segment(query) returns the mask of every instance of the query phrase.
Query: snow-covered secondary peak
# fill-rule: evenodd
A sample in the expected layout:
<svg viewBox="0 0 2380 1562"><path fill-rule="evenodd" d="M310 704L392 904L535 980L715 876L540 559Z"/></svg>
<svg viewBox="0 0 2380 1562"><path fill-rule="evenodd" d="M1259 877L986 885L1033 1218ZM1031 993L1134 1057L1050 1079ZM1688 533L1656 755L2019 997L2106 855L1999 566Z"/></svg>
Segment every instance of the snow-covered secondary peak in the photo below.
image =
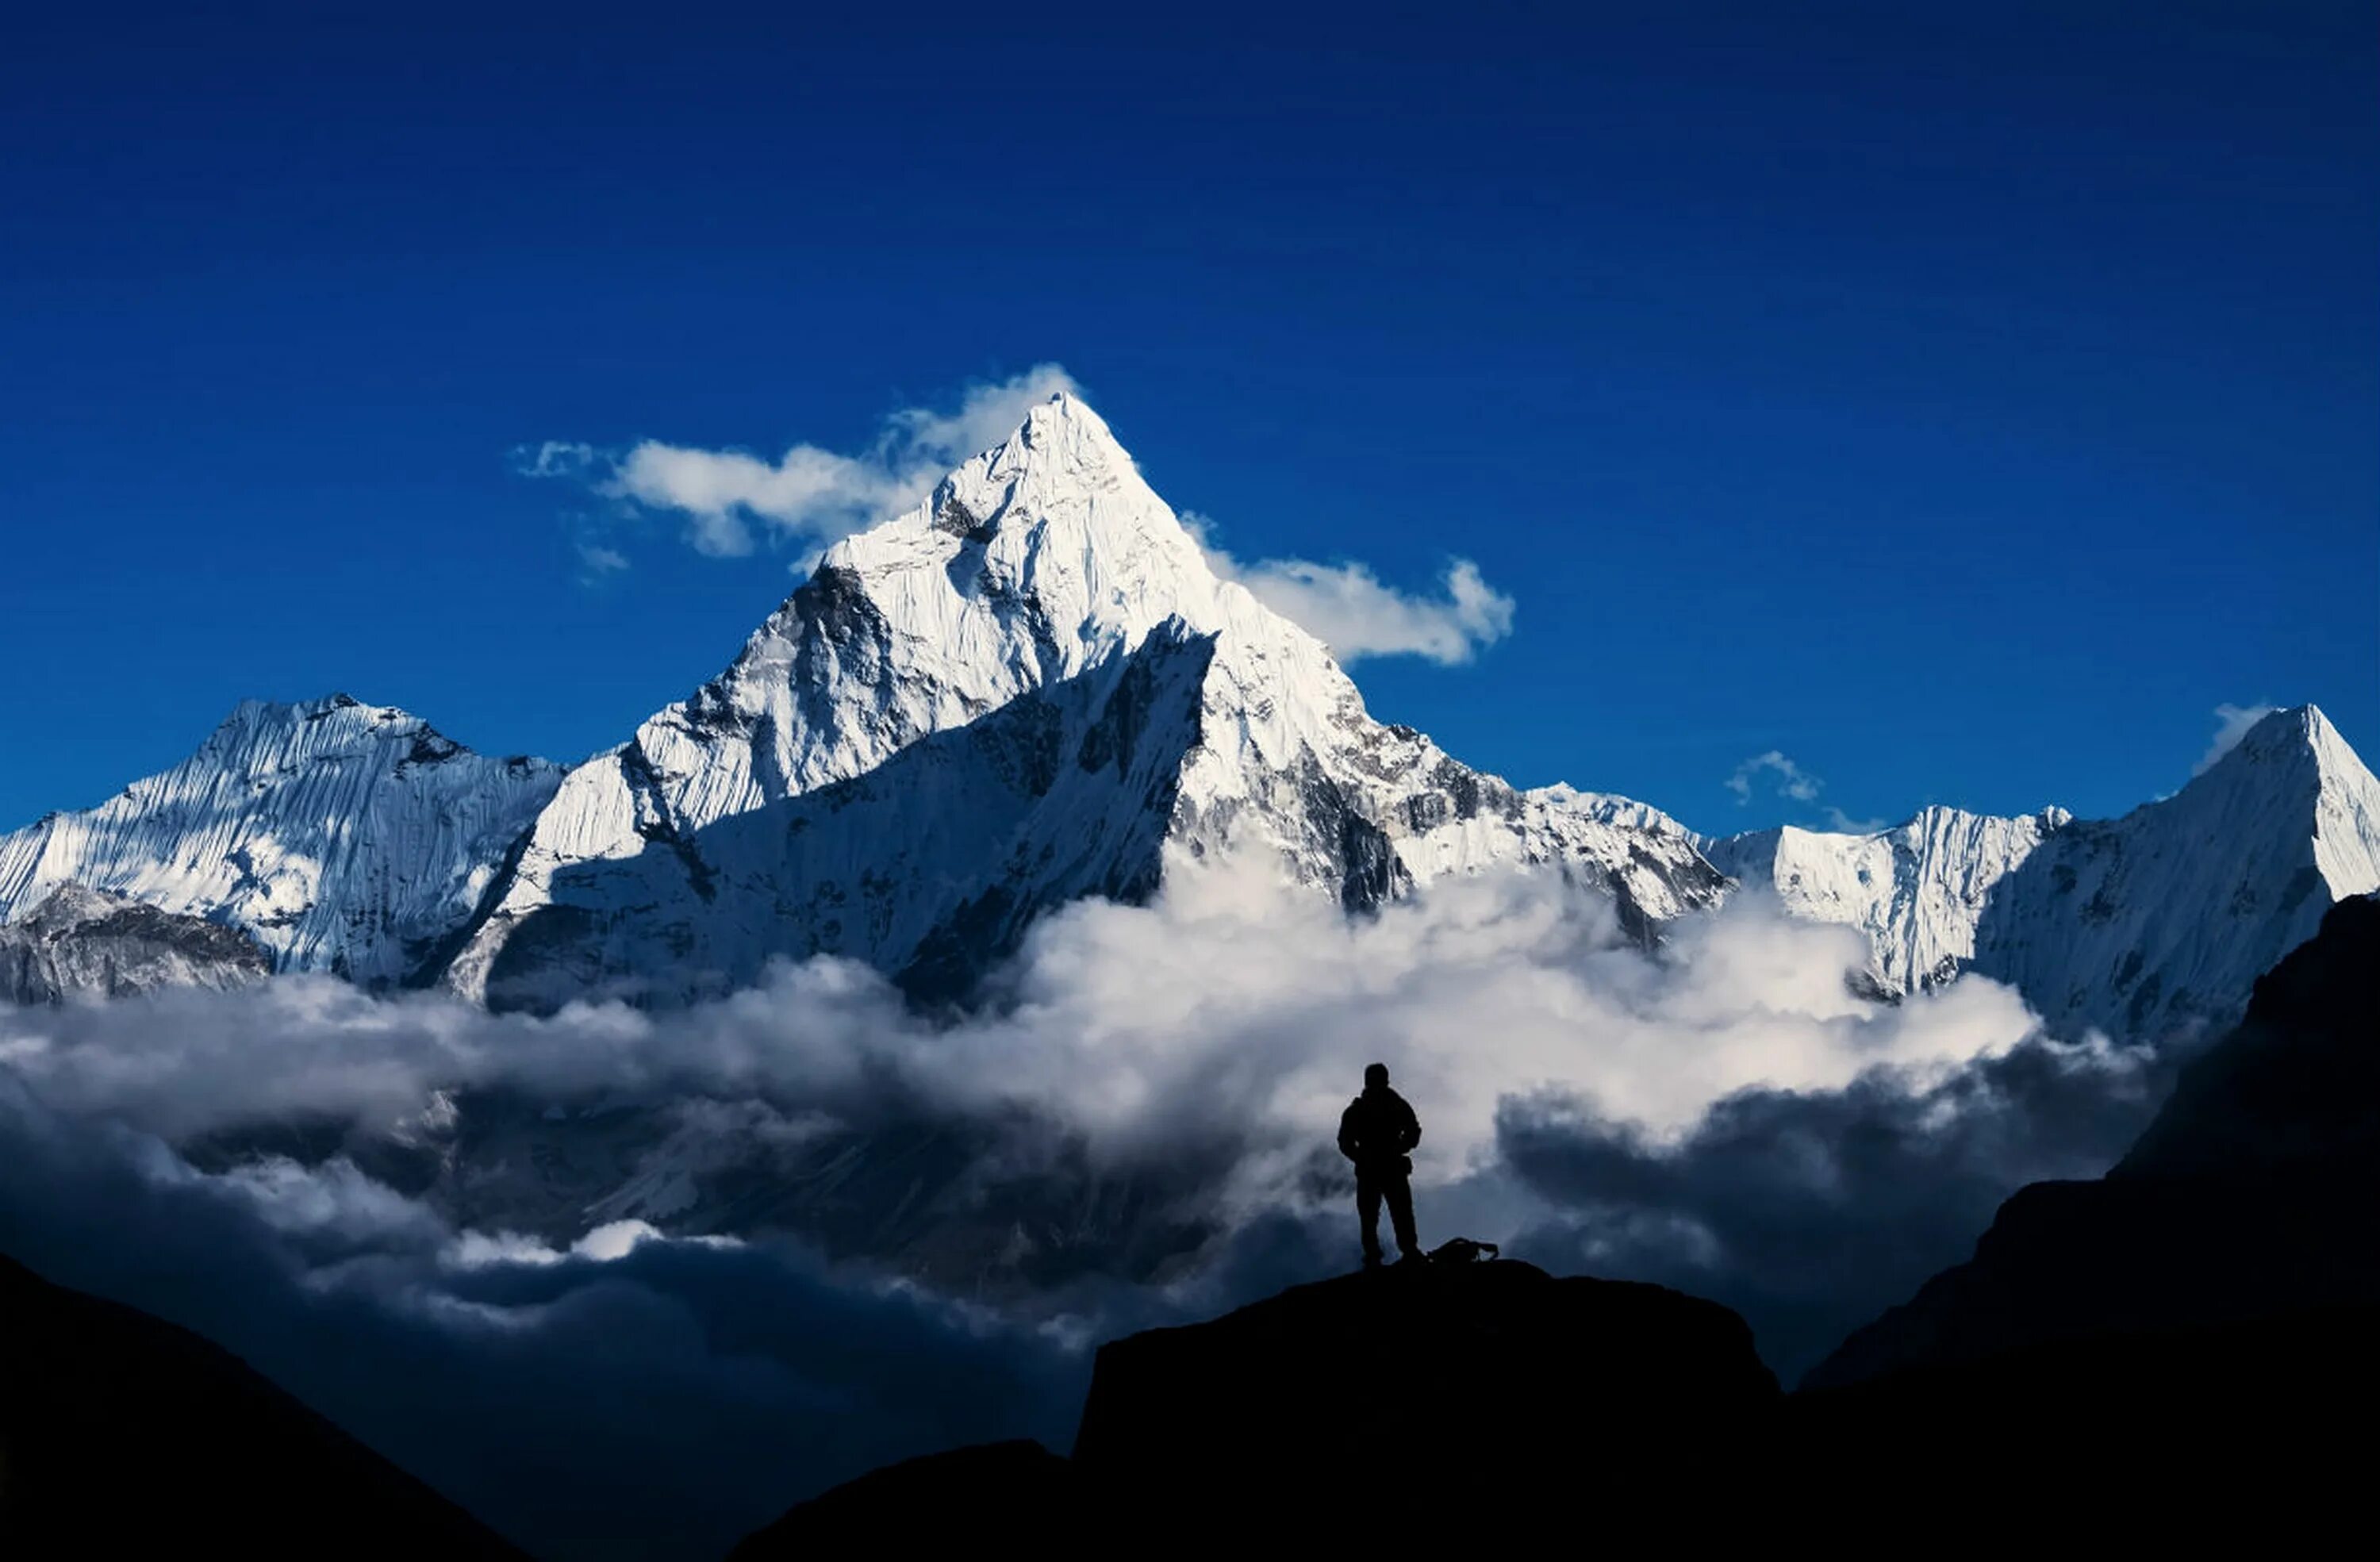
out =
<svg viewBox="0 0 2380 1562"><path fill-rule="evenodd" d="M1720 882L1682 828L1641 805L1553 793L1525 794L1458 765L1415 732L1375 722L1322 642L1213 571L1198 543L1094 411L1064 394L1036 407L1006 440L959 466L910 511L836 544L717 679L647 720L628 745L576 770L538 821L502 896L451 974L455 987L482 997L534 966L553 974L536 1000L593 980L644 980L672 948L698 990L750 977L762 953L844 952L900 970L953 939L956 918L984 952L1011 940L1031 913L1079 893L1147 892L1170 861L1249 852L1272 856L1292 880L1367 904L1442 874L1513 862L1554 863L1611 890L1640 926L1713 902ZM976 839L1000 845L987 867L959 875L906 849L921 822L890 799L880 778L897 760L908 770L986 766L1031 784L982 783ZM1128 733L1135 767L1167 754L1156 769L1116 772L1157 829L1085 835L1109 805L1057 784L1049 764L1006 764L990 750L1062 748L1087 772ZM807 832L895 831L824 866L812 832L796 865L753 821L769 817ZM861 785L882 807L835 811L832 827L805 799ZM621 909L629 904L666 908L631 928ZM848 908L817 915L820 898Z"/></svg>
<svg viewBox="0 0 2380 1562"><path fill-rule="evenodd" d="M405 980L468 920L512 843L561 781L562 769L542 760L477 756L407 712L336 695L304 703L242 702L189 757L87 811L53 814L0 839L0 918L19 916L69 883L111 891L164 910L221 923L251 936L281 968L333 970L373 985Z"/></svg>
<svg viewBox="0 0 2380 1562"><path fill-rule="evenodd" d="M1775 829L1704 843L1721 870L1777 896L1791 914L1858 926L1869 936L1877 986L1903 993L1970 970L2014 984L2058 1031L2151 1035L2202 1029L2235 1019L2256 975L2310 936L2335 900L2380 889L2380 784L2318 708L2306 706L2268 714L2233 749L2180 792L2111 821L2075 820L2059 808L2010 819L1935 807L1899 828L1865 836Z"/></svg>

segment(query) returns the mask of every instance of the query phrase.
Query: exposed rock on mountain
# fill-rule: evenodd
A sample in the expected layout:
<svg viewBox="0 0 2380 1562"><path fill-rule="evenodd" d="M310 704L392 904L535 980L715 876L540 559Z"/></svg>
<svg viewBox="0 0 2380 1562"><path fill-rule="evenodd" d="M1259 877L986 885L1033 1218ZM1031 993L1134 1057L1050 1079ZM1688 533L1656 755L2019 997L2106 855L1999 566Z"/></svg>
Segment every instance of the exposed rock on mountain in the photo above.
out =
<svg viewBox="0 0 2380 1562"><path fill-rule="evenodd" d="M206 1339L141 1312L55 1286L0 1257L0 1551L30 1557L220 1554L263 1557L325 1556L516 1557L522 1554L472 1518Z"/></svg>
<svg viewBox="0 0 2380 1562"><path fill-rule="evenodd" d="M131 996L170 987L227 987L265 976L270 965L264 951L240 931L202 919L166 912L130 899L69 884L58 887L19 921L0 925L0 1002L55 1003L77 998Z"/></svg>

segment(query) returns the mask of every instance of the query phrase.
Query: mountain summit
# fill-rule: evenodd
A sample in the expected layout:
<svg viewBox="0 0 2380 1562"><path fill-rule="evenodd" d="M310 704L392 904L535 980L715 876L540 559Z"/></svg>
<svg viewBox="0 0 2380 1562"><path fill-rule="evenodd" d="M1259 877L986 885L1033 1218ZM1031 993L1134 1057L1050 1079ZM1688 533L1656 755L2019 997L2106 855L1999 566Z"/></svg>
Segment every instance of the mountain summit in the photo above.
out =
<svg viewBox="0 0 2380 1562"><path fill-rule="evenodd" d="M1892 998L1974 971L2013 983L2058 1028L2134 1035L2199 1027L2235 1016L2255 974L2310 934L2331 901L2380 888L2380 784L2312 707L2273 714L2181 793L2109 822L2077 821L2060 808L2006 819L1940 807L1873 835L1779 830L1706 840L1648 805L1554 786L1524 793L1457 762L1413 729L1376 721L1323 643L1222 575L1094 411L1061 394L892 520L838 542L717 677L641 723L628 741L574 768L473 755L407 712L339 696L300 705L243 704L190 759L86 812L53 815L0 840L0 919L23 918L61 885L79 884L248 933L279 970L329 970L370 986L439 985L492 1006L541 1008L592 995L676 1004L750 984L770 960L833 953L868 963L929 998L963 995L1042 912L1086 895L1143 901L1185 863L1260 862L1307 892L1366 909L1452 876L1504 867L1555 872L1610 898L1622 926L1642 938L1746 885L1791 914L1859 927L1872 950L1864 985ZM62 945L44 960L97 961Z"/></svg>

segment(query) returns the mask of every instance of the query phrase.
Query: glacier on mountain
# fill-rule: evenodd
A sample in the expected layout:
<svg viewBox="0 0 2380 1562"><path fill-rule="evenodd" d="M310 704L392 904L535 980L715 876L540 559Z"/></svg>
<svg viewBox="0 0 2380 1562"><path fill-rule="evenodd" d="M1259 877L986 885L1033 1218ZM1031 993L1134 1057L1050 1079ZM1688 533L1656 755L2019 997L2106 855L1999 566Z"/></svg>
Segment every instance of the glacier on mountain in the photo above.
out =
<svg viewBox="0 0 2380 1562"><path fill-rule="evenodd" d="M959 998L1049 909L1085 896L1146 900L1176 865L1229 856L1270 861L1290 882L1357 911L1455 876L1503 869L1558 872L1608 897L1638 940L1746 887L1796 916L1857 927L1872 953L1859 984L1888 999L1974 971L2013 984L2059 1031L2147 1035L2229 1018L2256 973L2309 934L2331 900L2380 888L2380 785L2316 709L2277 711L2177 795L2101 824L2052 809L2011 819L1932 807L1895 829L1861 836L1786 829L1708 839L1644 803L1556 786L1524 792L1459 763L1411 728L1376 721L1324 644L1222 575L1093 411L1063 393L895 519L838 542L719 676L643 722L626 743L574 767L472 754L405 712L347 699L240 707L188 760L84 813L55 814L0 839L0 921L24 922L61 887L81 885L246 934L279 971L329 971L372 987L436 984L492 1006L538 1008L601 994L672 1005L750 985L771 959L841 954L896 975L916 997Z"/></svg>
<svg viewBox="0 0 2380 1562"><path fill-rule="evenodd" d="M326 970L374 987L402 982L429 963L497 878L513 844L562 780L562 768L538 758L490 758L463 748L408 713L337 696L298 705L249 701L240 705L187 760L82 813L54 813L0 840L0 920L27 913L59 887L75 883L241 930L263 948L277 970Z"/></svg>

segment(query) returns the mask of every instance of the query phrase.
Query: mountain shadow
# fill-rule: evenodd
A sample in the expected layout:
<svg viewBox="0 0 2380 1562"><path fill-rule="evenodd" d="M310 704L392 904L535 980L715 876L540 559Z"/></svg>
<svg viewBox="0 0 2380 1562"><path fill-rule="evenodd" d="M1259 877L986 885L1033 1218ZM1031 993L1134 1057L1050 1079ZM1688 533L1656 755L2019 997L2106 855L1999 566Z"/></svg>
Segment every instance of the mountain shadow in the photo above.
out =
<svg viewBox="0 0 2380 1562"><path fill-rule="evenodd" d="M176 1556L207 1551L251 1557L393 1556L514 1558L524 1553L209 1340L145 1313L55 1285L0 1257L0 1555L30 1556Z"/></svg>

